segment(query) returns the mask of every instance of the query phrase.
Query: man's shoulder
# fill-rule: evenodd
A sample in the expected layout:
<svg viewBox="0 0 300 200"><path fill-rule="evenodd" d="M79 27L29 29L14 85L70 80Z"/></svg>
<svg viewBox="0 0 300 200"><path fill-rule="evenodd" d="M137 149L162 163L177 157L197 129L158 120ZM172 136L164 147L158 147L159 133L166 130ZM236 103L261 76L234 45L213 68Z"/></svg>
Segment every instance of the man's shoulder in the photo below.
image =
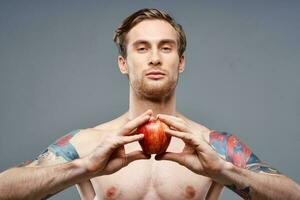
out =
<svg viewBox="0 0 300 200"><path fill-rule="evenodd" d="M178 112L177 111L176 116L181 118L188 123L188 124L201 132L206 140L208 140L210 129L209 129L200 122L198 121L193 120L188 118L182 114Z"/></svg>
<svg viewBox="0 0 300 200"><path fill-rule="evenodd" d="M106 122L100 124L92 128L92 129L97 130L103 131L115 129L119 128L127 122L127 113L124 113L124 114L118 117Z"/></svg>
<svg viewBox="0 0 300 200"><path fill-rule="evenodd" d="M80 133L79 131L72 139L72 143L73 141L80 142L90 138L92 139L96 138L101 137L102 134L119 128L124 124L125 120L125 119L124 115L122 115L118 117L105 122L100 123L93 127L82 129L80 129Z"/></svg>
<svg viewBox="0 0 300 200"><path fill-rule="evenodd" d="M87 155L90 152L100 144L101 139L106 132L108 132L103 129L97 128L87 128L83 129L79 129L76 135L75 134L69 142L75 149L80 157Z"/></svg>
<svg viewBox="0 0 300 200"><path fill-rule="evenodd" d="M102 123L90 128L80 129L80 131L74 135L70 141L70 142L75 148L78 152L80 156L80 157L85 155L90 152L97 146L101 143L100 142L105 134L110 133L115 130L120 128L120 127L123 123L121 119L117 118L112 120Z"/></svg>

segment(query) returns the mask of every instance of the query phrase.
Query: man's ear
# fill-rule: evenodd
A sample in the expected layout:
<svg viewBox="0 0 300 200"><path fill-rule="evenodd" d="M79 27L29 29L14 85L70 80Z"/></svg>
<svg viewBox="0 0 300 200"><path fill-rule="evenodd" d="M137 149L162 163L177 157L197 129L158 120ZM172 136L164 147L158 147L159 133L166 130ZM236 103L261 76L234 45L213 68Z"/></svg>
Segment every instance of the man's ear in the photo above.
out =
<svg viewBox="0 0 300 200"><path fill-rule="evenodd" d="M118 65L120 70L122 74L128 74L128 70L126 60L123 56L119 55L118 58Z"/></svg>
<svg viewBox="0 0 300 200"><path fill-rule="evenodd" d="M185 67L185 58L183 54L180 58L179 63L179 73L182 73L184 71Z"/></svg>

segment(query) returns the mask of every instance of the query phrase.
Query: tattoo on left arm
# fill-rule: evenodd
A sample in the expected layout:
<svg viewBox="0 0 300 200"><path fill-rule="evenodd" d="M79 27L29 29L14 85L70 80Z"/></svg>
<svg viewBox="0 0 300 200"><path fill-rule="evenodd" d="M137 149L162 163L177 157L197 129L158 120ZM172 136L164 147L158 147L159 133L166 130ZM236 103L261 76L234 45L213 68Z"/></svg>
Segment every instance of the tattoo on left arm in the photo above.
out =
<svg viewBox="0 0 300 200"><path fill-rule="evenodd" d="M256 172L260 173L260 172L264 173L273 174L280 174L280 172L269 165L261 161L247 146L238 139L236 135L225 133L227 132L221 132L221 133L214 131L213 130L210 134L210 143L211 145L217 152L219 154L227 161L232 163L236 166Z"/></svg>
<svg viewBox="0 0 300 200"><path fill-rule="evenodd" d="M280 174L280 172L272 167L268 164L262 161L242 142L238 139L236 135L231 134L224 132L211 131L210 135L209 142L218 154L227 161L230 162L236 166L258 173L275 174ZM245 199L251 199L250 192L250 187L239 189L234 185L226 186L235 192Z"/></svg>

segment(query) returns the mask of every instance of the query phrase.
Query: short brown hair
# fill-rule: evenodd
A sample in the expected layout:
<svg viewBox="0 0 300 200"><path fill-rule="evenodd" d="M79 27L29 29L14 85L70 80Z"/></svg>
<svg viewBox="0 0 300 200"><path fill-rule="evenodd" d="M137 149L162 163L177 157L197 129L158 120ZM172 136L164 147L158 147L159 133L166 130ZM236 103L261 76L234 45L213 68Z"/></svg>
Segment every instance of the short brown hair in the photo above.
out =
<svg viewBox="0 0 300 200"><path fill-rule="evenodd" d="M179 56L182 56L186 48L186 37L183 29L181 25L175 22L175 20L167 13L163 11L157 9L151 8L146 8L144 9L138 10L138 11L127 17L117 29L116 28L114 39L113 39L117 46L119 51L119 54L125 57L127 56L126 47L126 36L129 31L136 25L144 20L151 19L156 19L163 20L169 23L176 30L178 37L177 36L178 47L177 51Z"/></svg>

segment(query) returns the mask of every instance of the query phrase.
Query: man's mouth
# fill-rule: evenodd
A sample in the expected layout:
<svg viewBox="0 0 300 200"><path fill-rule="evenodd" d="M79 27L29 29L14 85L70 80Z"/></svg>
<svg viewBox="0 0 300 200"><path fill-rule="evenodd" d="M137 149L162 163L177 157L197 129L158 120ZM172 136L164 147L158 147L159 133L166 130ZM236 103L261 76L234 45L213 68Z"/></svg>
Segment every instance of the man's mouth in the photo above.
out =
<svg viewBox="0 0 300 200"><path fill-rule="evenodd" d="M153 79L158 79L162 78L165 74L162 72L158 70L152 70L146 74L147 77Z"/></svg>

